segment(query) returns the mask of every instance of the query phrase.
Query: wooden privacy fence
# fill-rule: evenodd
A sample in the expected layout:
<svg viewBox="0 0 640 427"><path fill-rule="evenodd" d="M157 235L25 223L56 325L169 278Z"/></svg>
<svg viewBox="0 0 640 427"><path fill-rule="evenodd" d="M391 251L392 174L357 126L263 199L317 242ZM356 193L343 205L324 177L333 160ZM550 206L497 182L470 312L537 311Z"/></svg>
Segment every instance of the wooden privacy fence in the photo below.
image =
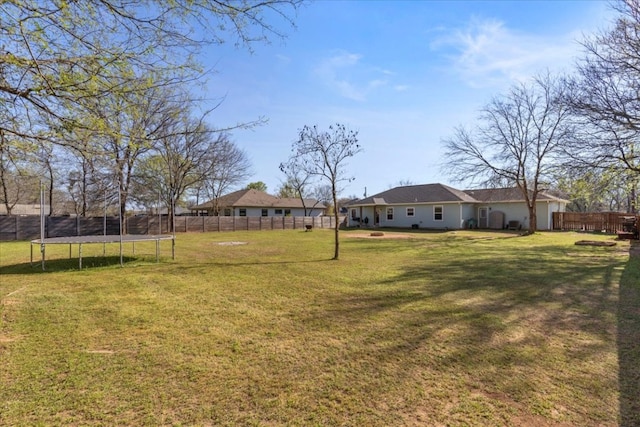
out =
<svg viewBox="0 0 640 427"><path fill-rule="evenodd" d="M623 225L625 218L634 217L640 218L640 216L635 214L621 213L615 212L597 213L561 212L553 212L553 230L581 231L603 231L612 234L614 234L623 229Z"/></svg>
<svg viewBox="0 0 640 427"><path fill-rule="evenodd" d="M295 217L291 216L271 217L181 216L175 218L175 232L213 232L303 229L308 225L314 228L334 228L336 218L327 216L317 217ZM45 237L64 237L108 234L109 235L119 234L119 217L45 217ZM40 216L0 216L0 241L15 240L30 240L40 238ZM140 215L126 218L126 234L162 234L171 232L171 225L167 216Z"/></svg>
<svg viewBox="0 0 640 427"><path fill-rule="evenodd" d="M331 216L302 217L294 216L270 217L247 217L215 216L183 216L175 218L175 228L176 232L217 232L240 231L280 230L293 229L305 229L305 225L310 225L314 228L333 228L335 224L335 218ZM137 217L129 218L127 225L129 234L144 234L144 221L138 226Z"/></svg>

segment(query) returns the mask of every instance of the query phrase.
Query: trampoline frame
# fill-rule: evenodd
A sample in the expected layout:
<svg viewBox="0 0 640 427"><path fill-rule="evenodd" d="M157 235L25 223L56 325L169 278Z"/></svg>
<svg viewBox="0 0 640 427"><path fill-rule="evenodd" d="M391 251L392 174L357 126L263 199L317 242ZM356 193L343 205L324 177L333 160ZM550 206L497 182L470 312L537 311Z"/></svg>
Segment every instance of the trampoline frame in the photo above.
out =
<svg viewBox="0 0 640 427"><path fill-rule="evenodd" d="M120 265L123 266L123 244L131 242L135 254L135 242L152 241L156 241L156 262L159 262L160 244L160 240L172 240L172 259L175 259L175 235L96 235L92 236L83 236L59 237L36 239L31 241L31 264L33 267L34 259L33 245L40 245L42 270L45 271L45 257L47 244L69 244L69 258L72 258L72 246L77 243L78 249L79 269L82 269L82 244L96 244L101 243L106 246L102 249L105 255L107 243L120 243L119 253L120 257Z"/></svg>
<svg viewBox="0 0 640 427"><path fill-rule="evenodd" d="M78 249L79 269L82 269L82 244L103 243L103 256L106 256L106 243L119 243L119 248L120 266L124 267L123 258L123 243L130 242L133 244L133 252L135 255L135 242L148 241L156 241L156 262L159 262L160 240L172 240L172 259L175 259L175 217L174 219L172 235L136 235L122 234L123 226L122 215L119 215L119 226L120 234L116 235L108 235L106 223L107 207L107 198L105 190L104 223L104 235L96 235L57 237L45 238L45 189L41 180L40 185L40 239L31 240L30 251L30 262L32 266L34 262L33 255L33 245L40 245L42 271L45 271L46 249L47 244L69 244L69 258L72 259L72 248L73 244L78 244ZM158 198L158 215L160 220L160 195L159 193ZM118 200L122 201L120 186L118 184ZM175 212L175 204L172 199L173 212ZM161 232L161 219L159 222L159 232Z"/></svg>

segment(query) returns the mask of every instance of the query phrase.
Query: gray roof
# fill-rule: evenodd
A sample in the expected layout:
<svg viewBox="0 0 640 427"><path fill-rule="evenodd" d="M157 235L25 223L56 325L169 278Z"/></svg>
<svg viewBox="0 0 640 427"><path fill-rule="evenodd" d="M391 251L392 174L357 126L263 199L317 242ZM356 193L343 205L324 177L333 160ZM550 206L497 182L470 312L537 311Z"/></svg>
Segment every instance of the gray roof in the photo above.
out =
<svg viewBox="0 0 640 427"><path fill-rule="evenodd" d="M435 184L427 184L396 187L360 200L355 201L349 204L349 206L383 205L392 204L440 203L472 203L509 202L520 202L525 201L519 189L515 188L484 189L466 190L462 191L442 184L437 183ZM568 202L565 200L542 192L538 194L537 199L541 201L553 201Z"/></svg>
<svg viewBox="0 0 640 427"><path fill-rule="evenodd" d="M476 203L476 200L464 192L442 184L425 184L421 185L416 185L397 187L388 190L363 199L358 200L350 204L351 206L358 205L402 204L415 203L463 202Z"/></svg>
<svg viewBox="0 0 640 427"><path fill-rule="evenodd" d="M302 201L298 198L282 198L270 195L264 192L253 189L241 190L222 196L218 200L218 208L244 207L265 208L271 207L276 208L303 208ZM305 199L305 204L308 210L312 207L315 209L327 209L324 204L314 199ZM190 208L193 210L203 210L212 209L214 205L213 200Z"/></svg>

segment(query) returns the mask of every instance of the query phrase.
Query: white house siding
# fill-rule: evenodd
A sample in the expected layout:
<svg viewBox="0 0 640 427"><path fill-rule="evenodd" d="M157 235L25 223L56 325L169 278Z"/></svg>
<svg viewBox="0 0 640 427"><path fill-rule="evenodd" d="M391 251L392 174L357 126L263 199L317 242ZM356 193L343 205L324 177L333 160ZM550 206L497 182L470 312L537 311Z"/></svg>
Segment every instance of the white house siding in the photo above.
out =
<svg viewBox="0 0 640 427"><path fill-rule="evenodd" d="M374 226L374 208L370 206L366 206L362 207L357 206L355 207L350 207L348 214L348 226L352 227L363 226ZM360 220L354 220L352 214L352 210L355 210L355 218ZM367 219L365 224L365 218Z"/></svg>
<svg viewBox="0 0 640 427"><path fill-rule="evenodd" d="M502 211L505 215L505 224L511 221L519 221L523 229L528 229L529 223L529 212L527 206L522 202L503 203L495 203L484 205L476 205L476 211L474 216L478 218L478 209L481 207L489 207L489 212L496 211ZM563 208L560 203L556 202L538 201L536 204L536 212L537 222L536 226L538 230L548 230L552 229L552 213Z"/></svg>
<svg viewBox="0 0 640 427"><path fill-rule="evenodd" d="M322 210L318 209L311 209L307 208L307 215L305 216L321 216L324 214ZM301 216L304 215L304 209L300 209L301 215ZM294 211L297 209L293 209Z"/></svg>
<svg viewBox="0 0 640 427"><path fill-rule="evenodd" d="M565 205L560 203L556 201L540 201L536 203L537 225L538 230L553 230L553 212L560 212L565 210Z"/></svg>
<svg viewBox="0 0 640 427"><path fill-rule="evenodd" d="M446 203L441 204L435 204L383 205L376 207L380 210L379 227L401 228L410 228L416 223L419 228L440 229L458 229L462 227L462 223L465 218L472 216L472 208L466 205ZM349 221L348 226L373 226L375 217L374 207L370 206L366 206L360 207L356 206L349 209L348 217ZM443 209L443 220L434 220L434 212L435 206L441 206ZM393 220L387 219L387 208L393 208ZM414 216L407 216L407 212L408 208L414 208ZM356 210L355 216L361 220L360 222L353 220L351 210Z"/></svg>
<svg viewBox="0 0 640 427"><path fill-rule="evenodd" d="M506 202L504 203L497 203L476 205L475 218L479 218L479 209L482 207L488 208L488 212L489 214L494 211L499 211L505 214L504 220L506 225L510 221L518 221L524 229L528 228L528 223L529 213L526 206L523 202L515 203L510 203Z"/></svg>
<svg viewBox="0 0 640 427"><path fill-rule="evenodd" d="M258 217L262 216L262 210L267 209L269 217L276 216L284 216L286 210L290 210L290 216L305 216L305 211L301 208L273 208L251 207L243 208L237 207L233 209L233 216L240 216L240 209L246 209L246 216L251 217ZM312 210L307 208L307 216L322 216L322 211L317 209ZM276 209L283 211L281 213L275 214Z"/></svg>
<svg viewBox="0 0 640 427"><path fill-rule="evenodd" d="M461 214L461 223L459 228L469 228L469 219L476 219L477 217L475 206L471 204L460 204Z"/></svg>
<svg viewBox="0 0 640 427"><path fill-rule="evenodd" d="M434 229L459 229L461 226L461 205L457 203L453 204L449 203L443 203L441 204L437 204L421 205L416 208L416 217L406 226L411 227L412 224L418 224L419 228ZM435 210L436 206L442 207L442 220L435 220Z"/></svg>
<svg viewBox="0 0 640 427"><path fill-rule="evenodd" d="M537 218L536 227L539 230L547 230L551 229L550 214L551 216L550 208L551 206L546 202L537 202L536 205L536 220Z"/></svg>
<svg viewBox="0 0 640 427"><path fill-rule="evenodd" d="M494 211L502 211L505 215L505 225L510 221L519 221L523 229L527 229L529 214L527 207L523 202L505 202L501 203L483 204L453 203L411 205L395 205L377 206L380 210L380 227L410 228L415 224L424 229L458 229L468 227L469 219L474 219L477 225L480 208L487 208L489 214ZM537 206L537 230L552 230L552 213L565 209L561 203L554 201L538 201ZM374 226L374 209L371 205L361 207L351 207L348 212L349 226ZM443 206L443 221L437 221L433 218L435 206ZM394 208L393 220L387 220L387 207ZM411 217L406 216L408 207L414 207L415 216ZM356 218L360 218L362 222L353 221L351 212L352 208L356 210ZM365 224L365 218L369 221Z"/></svg>
<svg viewBox="0 0 640 427"><path fill-rule="evenodd" d="M261 216L261 214L262 208L252 208L246 207L248 208L234 208L233 211L233 215L236 216L240 216L240 210L242 209L246 209L246 216L252 217Z"/></svg>
<svg viewBox="0 0 640 427"><path fill-rule="evenodd" d="M547 216L547 226L543 229L552 230L553 228L553 212L564 212L566 207L565 203L561 203L556 201L551 201L546 203L548 207Z"/></svg>

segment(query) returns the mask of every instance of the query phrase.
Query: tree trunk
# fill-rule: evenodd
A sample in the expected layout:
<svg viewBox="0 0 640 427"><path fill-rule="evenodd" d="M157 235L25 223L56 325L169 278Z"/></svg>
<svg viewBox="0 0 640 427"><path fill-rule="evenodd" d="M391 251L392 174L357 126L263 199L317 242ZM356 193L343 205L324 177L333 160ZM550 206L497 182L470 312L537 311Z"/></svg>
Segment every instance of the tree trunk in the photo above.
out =
<svg viewBox="0 0 640 427"><path fill-rule="evenodd" d="M528 234L534 234L537 230L537 215L536 211L535 204L533 206L529 206L529 225Z"/></svg>
<svg viewBox="0 0 640 427"><path fill-rule="evenodd" d="M339 213L337 207L337 193L335 189L335 183L332 193L334 204L334 218L335 222L334 227L334 255L333 259L338 261L339 257Z"/></svg>

